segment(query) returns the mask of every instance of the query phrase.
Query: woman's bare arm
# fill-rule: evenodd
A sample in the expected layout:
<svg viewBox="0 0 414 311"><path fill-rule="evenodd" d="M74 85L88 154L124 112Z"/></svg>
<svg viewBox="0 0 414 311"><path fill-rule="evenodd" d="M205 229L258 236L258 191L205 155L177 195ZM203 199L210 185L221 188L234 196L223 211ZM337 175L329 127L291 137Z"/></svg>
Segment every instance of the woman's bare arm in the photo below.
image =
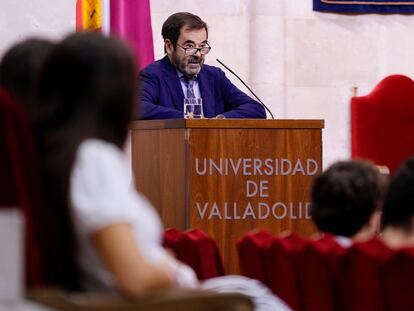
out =
<svg viewBox="0 0 414 311"><path fill-rule="evenodd" d="M131 226L125 222L108 226L96 232L92 235L92 242L107 268L113 275L116 283L121 292L128 295L135 296L139 296L157 289L167 287L172 285L172 274L167 265L163 266L156 266L151 263L140 253L133 235Z"/></svg>

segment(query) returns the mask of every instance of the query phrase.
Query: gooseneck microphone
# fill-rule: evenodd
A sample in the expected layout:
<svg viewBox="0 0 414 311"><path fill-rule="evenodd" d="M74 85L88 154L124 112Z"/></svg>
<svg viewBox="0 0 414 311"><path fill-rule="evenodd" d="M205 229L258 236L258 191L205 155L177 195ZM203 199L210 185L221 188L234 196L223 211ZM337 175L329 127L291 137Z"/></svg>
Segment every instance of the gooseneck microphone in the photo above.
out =
<svg viewBox="0 0 414 311"><path fill-rule="evenodd" d="M230 72L242 82L243 84L252 94L269 113L272 118L273 120L274 118L274 117L272 113L269 109L258 97L250 88L238 75L222 62L218 59L216 57L216 61L218 62Z"/></svg>

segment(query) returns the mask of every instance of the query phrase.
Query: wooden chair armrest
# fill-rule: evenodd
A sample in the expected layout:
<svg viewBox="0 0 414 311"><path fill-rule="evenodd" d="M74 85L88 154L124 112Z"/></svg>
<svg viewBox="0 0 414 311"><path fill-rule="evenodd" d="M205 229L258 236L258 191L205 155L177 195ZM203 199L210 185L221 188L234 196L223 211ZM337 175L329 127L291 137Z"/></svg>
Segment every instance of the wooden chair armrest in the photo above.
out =
<svg viewBox="0 0 414 311"><path fill-rule="evenodd" d="M45 289L31 290L27 295L28 299L55 309L66 311L106 311L110 310L125 311L187 311L220 311L224 310L229 311L250 311L254 310L253 304L250 298L244 295L236 293L218 293L202 290L192 290L175 288L171 288L141 298L133 299L110 293L76 293L55 289Z"/></svg>

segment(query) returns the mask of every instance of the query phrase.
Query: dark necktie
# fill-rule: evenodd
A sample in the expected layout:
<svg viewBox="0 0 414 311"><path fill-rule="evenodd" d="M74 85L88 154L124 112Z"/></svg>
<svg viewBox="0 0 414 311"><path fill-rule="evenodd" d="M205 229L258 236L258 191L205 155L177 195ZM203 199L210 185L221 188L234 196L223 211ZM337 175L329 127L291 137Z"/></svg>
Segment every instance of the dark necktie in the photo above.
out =
<svg viewBox="0 0 414 311"><path fill-rule="evenodd" d="M195 98L194 88L194 78L188 78L184 76L183 75L183 80L185 83L187 87L187 92L186 97L189 98Z"/></svg>

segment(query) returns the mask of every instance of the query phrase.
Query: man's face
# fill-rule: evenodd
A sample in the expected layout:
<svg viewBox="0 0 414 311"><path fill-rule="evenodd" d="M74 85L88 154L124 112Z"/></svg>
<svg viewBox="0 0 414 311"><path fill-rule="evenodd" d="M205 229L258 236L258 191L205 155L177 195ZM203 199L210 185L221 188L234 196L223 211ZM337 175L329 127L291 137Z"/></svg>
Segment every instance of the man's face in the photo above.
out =
<svg viewBox="0 0 414 311"><path fill-rule="evenodd" d="M172 64L176 68L185 75L189 77L192 77L198 74L205 59L205 55L202 55L198 50L194 55L187 54L183 48L192 47L202 47L207 44L207 33L205 29L193 29L191 30L184 26L181 29L180 34L177 41L175 48L168 38L165 43L167 54Z"/></svg>

